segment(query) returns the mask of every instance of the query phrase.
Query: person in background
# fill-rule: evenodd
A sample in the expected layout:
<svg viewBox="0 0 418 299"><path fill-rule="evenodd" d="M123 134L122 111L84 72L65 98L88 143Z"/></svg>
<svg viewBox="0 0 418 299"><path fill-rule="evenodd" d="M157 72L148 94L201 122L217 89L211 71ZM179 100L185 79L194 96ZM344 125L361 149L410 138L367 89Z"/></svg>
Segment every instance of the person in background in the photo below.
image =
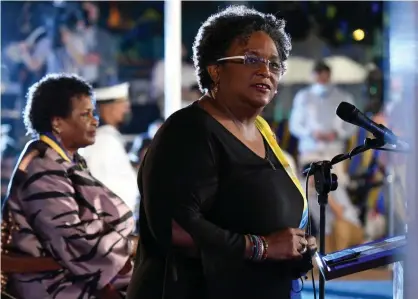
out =
<svg viewBox="0 0 418 299"><path fill-rule="evenodd" d="M183 108L184 108L191 104L195 101L199 99L203 94L201 92L199 88L199 85L196 83L189 88L188 96L186 98L182 99L181 106Z"/></svg>
<svg viewBox="0 0 418 299"><path fill-rule="evenodd" d="M125 83L105 88L96 89L95 92L100 118L100 126L97 131L96 141L95 144L84 149L82 153L93 176L99 180L124 201L133 212L139 197L139 193L137 187L135 170L132 166L121 134L118 129L119 126L130 120L129 83Z"/></svg>
<svg viewBox="0 0 418 299"><path fill-rule="evenodd" d="M360 244L364 242L364 232L359 217L359 213L348 197L346 192L339 187L337 189L329 194L328 201L326 208L325 244L327 253L337 251ZM310 214L314 222L315 229L319 234L320 214L320 208L317 197L314 180L314 176L313 175L309 177L308 188L308 198ZM302 169L306 169L311 166L308 164ZM304 187L307 184L303 183Z"/></svg>
<svg viewBox="0 0 418 299"><path fill-rule="evenodd" d="M117 54L117 43L114 37L107 31L98 25L100 14L99 4L92 1L87 1L82 3L82 9L84 13L84 18L86 25L82 33L82 38L86 49L86 53L83 66L80 74L95 86L107 86L115 83L118 79Z"/></svg>
<svg viewBox="0 0 418 299"><path fill-rule="evenodd" d="M129 152L130 161L131 161L133 167L138 171L141 163L144 158L147 151L152 141L152 139L148 138L142 138L142 136L141 136L137 139L135 139L135 141L132 147Z"/></svg>
<svg viewBox="0 0 418 299"><path fill-rule="evenodd" d="M11 124L6 124L2 123L1 126L1 140L0 138L1 150L0 160L1 170L0 174L1 180L1 203L3 204L4 199L6 198L8 186L11 177L13 172L14 167L16 163L19 153L18 145L14 139L9 136L12 127Z"/></svg>
<svg viewBox="0 0 418 299"><path fill-rule="evenodd" d="M139 169L138 168L152 140L160 127L163 123L163 119L157 119L150 124L147 131L136 136L129 151L129 156L132 163L135 169Z"/></svg>
<svg viewBox="0 0 418 299"><path fill-rule="evenodd" d="M82 16L78 11L70 10L70 11L62 14L58 14L55 19L55 23L52 29L51 49L47 56L47 73L69 73L81 75L81 70L84 64L85 54L86 52L84 43L80 32L84 22Z"/></svg>
<svg viewBox="0 0 418 299"><path fill-rule="evenodd" d="M139 171L139 168L152 141L156 133L163 123L163 120L157 119L150 124L148 128L147 132L140 134L135 138L129 151L129 157L132 165L137 172ZM134 214L139 216L139 211L140 197L135 207ZM139 221L137 221L137 233L139 230Z"/></svg>
<svg viewBox="0 0 418 299"><path fill-rule="evenodd" d="M138 172L140 168L142 162L148 149L151 145L152 139L144 137L145 136L138 136L135 140L129 152L129 156L131 163L132 167ZM135 215L139 215L140 202L141 201L140 196L135 207L134 213ZM139 220L137 216L136 229L135 233L139 233Z"/></svg>
<svg viewBox="0 0 418 299"><path fill-rule="evenodd" d="M136 261L135 271L128 289L127 299L174 298L178 299L195 298L219 299L242 298L272 299L277 298L290 298L293 281L311 268L311 255L316 251L316 239L304 233L308 217L308 206L301 186L278 145L268 124L260 114L276 93L280 79L286 69L286 63L291 47L290 40L284 28L286 22L270 14L264 14L244 6L231 6L211 16L201 26L194 41L193 54L200 91L205 94L197 101L171 115L157 132L140 167L138 185L141 192L140 219L140 256Z"/></svg>
<svg viewBox="0 0 418 299"><path fill-rule="evenodd" d="M316 161L331 159L335 156L344 152L347 140L355 131L355 127L341 120L335 113L337 107L343 101L354 104L352 96L335 86L331 82L331 70L329 66L323 62L318 62L314 67L313 72L315 83L308 87L303 89L296 94L293 104L289 121L289 129L292 134L299 139L299 165L304 165ZM334 166L335 172L338 177L340 186L346 186L348 183L348 177L344 169L344 164L340 163Z"/></svg>
<svg viewBox="0 0 418 299"><path fill-rule="evenodd" d="M48 55L51 54L51 40L48 36L44 27L38 27L26 40L19 43L19 51L15 51L15 55L17 54L27 72L25 79L22 83L24 90L28 89L30 85L37 81L45 74L46 68L46 64Z"/></svg>
<svg viewBox="0 0 418 299"><path fill-rule="evenodd" d="M8 263L2 263L2 274L8 272L10 267L21 266L21 270L9 275L11 285L17 293L17 298L26 298L86 299L97 298L122 299L132 272L131 256L134 252L134 245L129 238L134 228L134 219L128 206L105 186L91 176L85 162L76 152L81 148L91 145L95 142L98 120L95 114L95 104L92 87L80 77L64 74L51 74L46 76L29 89L26 106L24 110L24 122L28 132L34 138L25 147L21 154L9 186L9 193L2 209L2 250L6 245L9 251L6 255ZM5 243L4 233L10 234ZM2 251L2 262L5 255Z"/></svg>
<svg viewBox="0 0 418 299"><path fill-rule="evenodd" d="M155 136L157 132L162 125L164 121L165 120L159 119L158 119L154 121L149 125L147 133L147 138L151 139L152 140Z"/></svg>
<svg viewBox="0 0 418 299"><path fill-rule="evenodd" d="M182 67L181 72L182 76L182 106L185 107L184 103L191 103L199 98L195 98L195 93L191 88L197 84L195 70L192 64L188 60L186 47L182 44ZM153 69L151 79L151 98L159 104L160 111L164 111L164 93L165 83L164 60L162 59L156 63Z"/></svg>

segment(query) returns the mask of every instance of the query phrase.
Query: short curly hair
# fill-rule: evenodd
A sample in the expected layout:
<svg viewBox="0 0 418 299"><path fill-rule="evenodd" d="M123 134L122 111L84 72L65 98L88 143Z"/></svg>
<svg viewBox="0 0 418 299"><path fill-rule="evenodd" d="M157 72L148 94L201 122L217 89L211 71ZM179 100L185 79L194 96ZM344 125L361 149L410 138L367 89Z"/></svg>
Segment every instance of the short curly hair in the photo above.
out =
<svg viewBox="0 0 418 299"><path fill-rule="evenodd" d="M40 133L53 131L51 121L53 117L67 117L71 114L72 108L72 99L82 96L93 96L93 91L92 86L79 76L71 74L49 74L45 76L39 81L31 86L28 91L26 98L26 105L23 111L23 119L28 134L35 136Z"/></svg>
<svg viewBox="0 0 418 299"><path fill-rule="evenodd" d="M285 21L276 17L271 14L265 14L242 5L233 5L209 17L200 27L194 41L193 48L193 59L200 90L203 92L209 90L213 82L207 70L207 66L216 63L217 59L222 58L232 43L237 38L249 38L252 33L258 31L264 31L271 37L275 44L278 51L283 73L286 69L286 61L289 56L291 48L290 36L284 31Z"/></svg>

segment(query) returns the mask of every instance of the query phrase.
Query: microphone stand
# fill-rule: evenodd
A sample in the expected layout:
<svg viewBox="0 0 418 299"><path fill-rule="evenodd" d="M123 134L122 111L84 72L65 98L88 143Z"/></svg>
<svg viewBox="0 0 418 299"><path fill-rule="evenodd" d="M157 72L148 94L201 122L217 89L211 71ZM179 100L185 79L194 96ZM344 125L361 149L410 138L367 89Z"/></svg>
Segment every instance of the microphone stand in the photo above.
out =
<svg viewBox="0 0 418 299"><path fill-rule="evenodd" d="M326 213L325 213L329 192L336 190L338 186L338 179L336 175L331 172L332 166L345 160L350 159L354 156L371 149L399 152L408 152L402 150L385 148L381 148L387 143L382 139L374 139L366 138L364 144L356 147L348 153L335 156L331 161L321 161L312 163L310 167L304 171L308 180L310 175L314 175L315 184L315 188L317 192L318 202L320 206L320 222L319 235L320 239L319 254L323 256L325 253L325 231ZM319 281L319 299L325 299L325 278L320 274Z"/></svg>

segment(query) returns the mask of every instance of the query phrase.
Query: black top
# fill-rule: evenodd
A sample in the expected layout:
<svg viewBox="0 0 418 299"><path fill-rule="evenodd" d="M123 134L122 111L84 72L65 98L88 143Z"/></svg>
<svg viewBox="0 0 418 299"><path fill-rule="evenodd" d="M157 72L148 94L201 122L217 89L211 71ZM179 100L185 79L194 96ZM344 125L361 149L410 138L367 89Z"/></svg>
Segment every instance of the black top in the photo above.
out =
<svg viewBox="0 0 418 299"><path fill-rule="evenodd" d="M303 209L303 198L266 142L266 158L259 157L196 103L173 114L159 130L148 151L138 179L142 197L140 216L141 252L141 262L132 280L136 288L135 295L142 299L162 297L151 288L162 288L164 277L164 261L171 247L171 218L175 219L193 238L201 252L201 261L187 258L178 253L171 254L170 265L176 264L177 269L168 268L166 279L172 283L164 292L169 298L179 285L191 283L188 279L193 278L195 283L202 263L206 286L204 292L199 298L290 298L293 262L253 262L244 260L245 234L267 235L278 230L289 227L299 227ZM179 299L188 296L176 294L171 297ZM134 298L132 289L127 298Z"/></svg>

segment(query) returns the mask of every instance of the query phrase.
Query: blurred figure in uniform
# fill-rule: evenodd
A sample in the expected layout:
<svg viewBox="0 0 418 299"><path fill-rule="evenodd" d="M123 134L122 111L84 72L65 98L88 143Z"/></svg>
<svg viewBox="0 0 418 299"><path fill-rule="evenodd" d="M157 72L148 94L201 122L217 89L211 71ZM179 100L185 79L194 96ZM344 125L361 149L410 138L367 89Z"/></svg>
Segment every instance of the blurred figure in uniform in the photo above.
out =
<svg viewBox="0 0 418 299"><path fill-rule="evenodd" d="M95 90L97 105L100 116L100 125L97 131L96 141L94 145L85 148L81 154L84 156L92 175L104 184L113 192L118 195L134 212L139 196L136 179L136 172L132 166L127 152L126 151L122 135L117 128L123 124L129 122L130 118L129 87L128 82L110 87L97 89Z"/></svg>

